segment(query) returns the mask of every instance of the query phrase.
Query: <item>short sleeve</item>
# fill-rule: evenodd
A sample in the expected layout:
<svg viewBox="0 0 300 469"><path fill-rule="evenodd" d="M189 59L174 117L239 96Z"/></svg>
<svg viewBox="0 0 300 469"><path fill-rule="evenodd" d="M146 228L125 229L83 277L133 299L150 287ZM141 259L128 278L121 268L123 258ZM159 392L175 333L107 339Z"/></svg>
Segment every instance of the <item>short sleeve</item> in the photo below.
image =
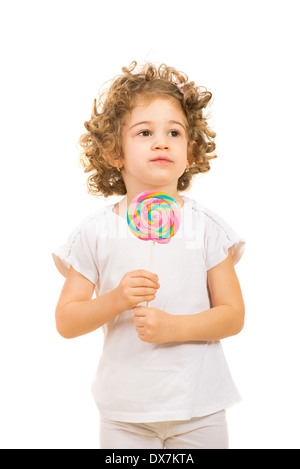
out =
<svg viewBox="0 0 300 469"><path fill-rule="evenodd" d="M52 254L55 264L59 272L65 277L67 277L70 266L71 266L94 284L96 285L98 281L99 275L96 260L96 251L97 253L95 234L90 226L83 225L79 227L72 232L66 243L54 251Z"/></svg>
<svg viewBox="0 0 300 469"><path fill-rule="evenodd" d="M206 257L206 270L209 270L214 267L227 258L228 254L228 249L231 248L233 261L234 265L238 263L242 256L245 248L245 240L241 237L232 229L230 225L217 215L212 212L206 211L205 241Z"/></svg>

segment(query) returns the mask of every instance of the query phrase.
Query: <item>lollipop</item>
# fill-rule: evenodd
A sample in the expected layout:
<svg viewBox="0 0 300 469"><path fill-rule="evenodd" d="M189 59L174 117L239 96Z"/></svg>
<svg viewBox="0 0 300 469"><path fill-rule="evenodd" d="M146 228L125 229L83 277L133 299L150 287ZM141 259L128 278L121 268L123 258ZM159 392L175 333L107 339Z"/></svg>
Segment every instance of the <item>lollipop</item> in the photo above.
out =
<svg viewBox="0 0 300 469"><path fill-rule="evenodd" d="M147 191L141 193L135 197L128 208L127 215L127 219L128 225L133 234L142 240L147 241L151 240L150 267L151 272L153 269L153 263L155 242L167 244L179 229L181 217L180 212L180 208L176 201L166 193L152 192Z"/></svg>
<svg viewBox="0 0 300 469"><path fill-rule="evenodd" d="M142 240L163 243L168 243L178 230L181 218L180 212L180 208L176 201L166 193L152 192L146 191L148 192L143 192L133 199L127 211L127 219L128 225L133 234Z"/></svg>

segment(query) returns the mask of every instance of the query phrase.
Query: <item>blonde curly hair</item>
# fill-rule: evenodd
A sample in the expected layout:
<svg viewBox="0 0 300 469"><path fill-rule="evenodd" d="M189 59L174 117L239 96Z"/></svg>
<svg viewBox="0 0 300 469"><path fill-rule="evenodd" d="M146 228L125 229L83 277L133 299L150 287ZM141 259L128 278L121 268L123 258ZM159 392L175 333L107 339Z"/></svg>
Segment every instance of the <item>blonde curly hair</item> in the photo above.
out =
<svg viewBox="0 0 300 469"><path fill-rule="evenodd" d="M216 146L214 140L216 134L208 127L207 119L203 114L203 110L211 100L212 94L204 88L197 87L194 82L190 82L185 74L163 64L157 67L150 63L145 64L141 71L133 73L138 63L132 62L128 68L122 67L123 74L114 78L109 89L100 94L98 104L95 98L91 119L83 124L88 132L80 136L79 143L83 150L80 155L80 162L86 173L91 173L88 178L87 183L89 193L106 197L113 195L125 195L127 191L122 175L116 166L116 158L122 163L124 159L122 148L121 133L125 119L134 107L137 100L141 96L153 99L159 97L165 97L179 102L187 121L188 127L188 141L193 144L193 160L190 166L181 176L178 180L177 191L185 191L189 188L194 175L206 172L210 169L209 160L216 157L214 151Z"/></svg>

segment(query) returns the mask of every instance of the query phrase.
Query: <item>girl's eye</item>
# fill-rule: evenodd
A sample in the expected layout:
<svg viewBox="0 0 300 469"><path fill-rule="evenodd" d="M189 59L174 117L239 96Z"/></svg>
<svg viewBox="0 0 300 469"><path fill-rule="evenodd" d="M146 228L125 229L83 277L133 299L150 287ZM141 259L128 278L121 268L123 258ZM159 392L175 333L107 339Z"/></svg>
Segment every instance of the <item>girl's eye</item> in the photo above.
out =
<svg viewBox="0 0 300 469"><path fill-rule="evenodd" d="M144 136L148 137L146 136L151 136L151 131L147 130L145 130L140 132L139 131L138 135ZM180 132L177 130L173 130L168 133L171 137L176 137L180 135Z"/></svg>
<svg viewBox="0 0 300 469"><path fill-rule="evenodd" d="M171 134L172 137L176 137L180 135L180 132L176 130L173 130L168 133Z"/></svg>

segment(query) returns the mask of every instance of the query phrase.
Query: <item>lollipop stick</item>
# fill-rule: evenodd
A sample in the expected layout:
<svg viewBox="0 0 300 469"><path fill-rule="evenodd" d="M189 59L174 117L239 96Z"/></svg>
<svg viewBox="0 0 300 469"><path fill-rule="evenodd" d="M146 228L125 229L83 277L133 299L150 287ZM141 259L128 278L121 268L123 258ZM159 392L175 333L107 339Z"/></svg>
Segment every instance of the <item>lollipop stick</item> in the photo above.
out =
<svg viewBox="0 0 300 469"><path fill-rule="evenodd" d="M151 244L150 257L150 272L154 271L153 270L154 260L155 242L154 240L151 240ZM147 306L148 308L148 303L150 302L147 302Z"/></svg>

